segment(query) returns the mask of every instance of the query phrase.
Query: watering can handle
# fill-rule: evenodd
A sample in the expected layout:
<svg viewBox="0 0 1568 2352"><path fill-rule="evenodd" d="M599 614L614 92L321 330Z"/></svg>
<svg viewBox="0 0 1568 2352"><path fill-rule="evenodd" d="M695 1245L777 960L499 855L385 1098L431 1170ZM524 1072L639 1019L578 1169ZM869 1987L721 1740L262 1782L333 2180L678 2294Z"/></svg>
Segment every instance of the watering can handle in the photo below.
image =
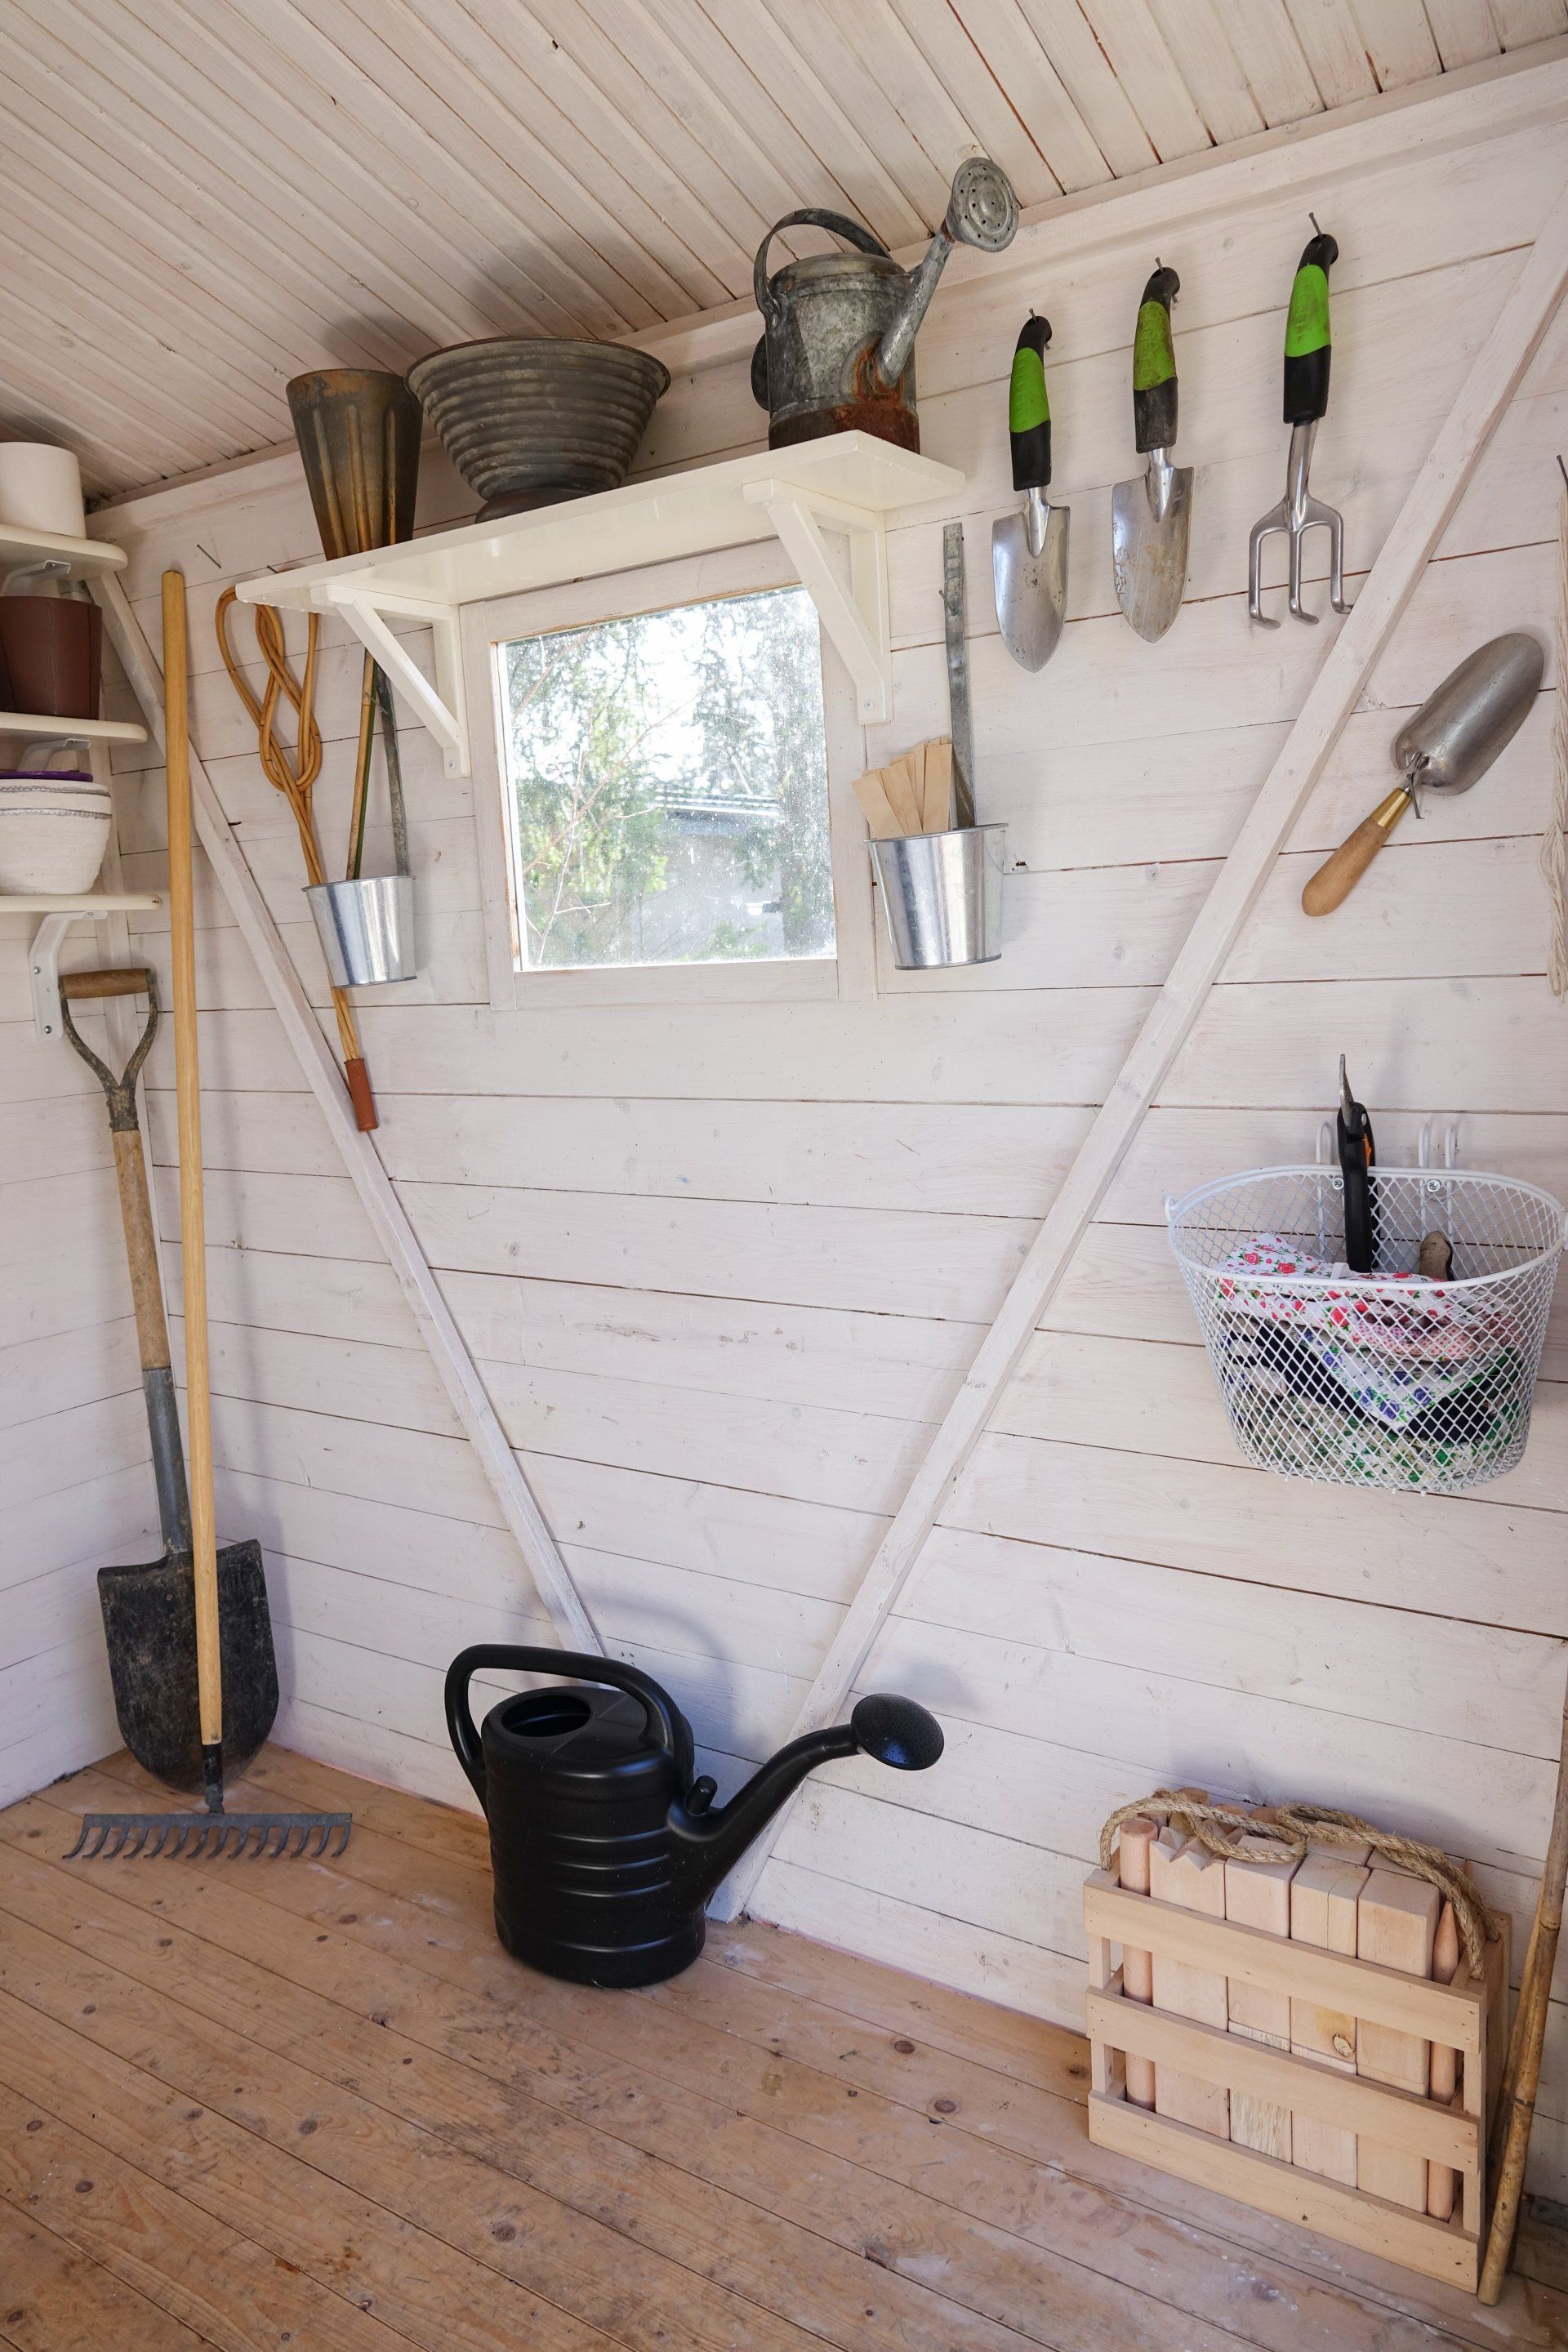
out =
<svg viewBox="0 0 1568 2352"><path fill-rule="evenodd" d="M473 1675L486 1667L563 1676L566 1675L626 1691L643 1702L649 1733L674 1759L682 1790L690 1784L694 1761L690 1728L662 1688L636 1666L608 1658L530 1646L482 1643L467 1648L453 1660L446 1677L446 1713L450 1739L459 1763L483 1805L485 1801L485 1769L482 1747L469 1706L468 1688Z"/></svg>
<svg viewBox="0 0 1568 2352"><path fill-rule="evenodd" d="M815 226L839 236L863 252L890 257L888 247L863 225L828 209L807 207L786 214L770 228L758 249L753 267L753 289L756 307L770 322L776 317L779 306L773 297L765 266L769 247L779 232L793 226Z"/></svg>

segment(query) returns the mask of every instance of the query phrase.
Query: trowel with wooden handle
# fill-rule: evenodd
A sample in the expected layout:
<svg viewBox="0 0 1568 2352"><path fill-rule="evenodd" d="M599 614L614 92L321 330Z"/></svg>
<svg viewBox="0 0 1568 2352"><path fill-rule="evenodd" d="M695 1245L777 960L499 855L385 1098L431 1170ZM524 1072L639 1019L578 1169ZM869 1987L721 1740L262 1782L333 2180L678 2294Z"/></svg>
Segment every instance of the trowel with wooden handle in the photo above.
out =
<svg viewBox="0 0 1568 2352"><path fill-rule="evenodd" d="M1305 884L1300 903L1309 917L1335 911L1367 870L1402 815L1413 806L1420 817L1420 798L1426 791L1454 796L1468 791L1487 771L1521 725L1539 690L1544 668L1543 650L1533 635L1519 631L1495 638L1475 650L1447 677L1395 737L1391 756L1405 778L1352 832Z"/></svg>
<svg viewBox="0 0 1568 2352"><path fill-rule="evenodd" d="M1065 617L1069 509L1050 504L1045 496L1051 476L1051 422L1042 357L1052 334L1048 321L1031 312L1016 343L1010 381L1009 426L1014 488L1026 494L1025 510L993 524L993 561L995 603L1002 638L1014 659L1030 672L1041 669L1058 646Z"/></svg>
<svg viewBox="0 0 1568 2352"><path fill-rule="evenodd" d="M1131 625L1145 641L1155 642L1169 630L1181 607L1187 567L1193 471L1172 465L1171 453L1177 429L1178 390L1169 310L1180 289L1176 272L1158 266L1145 285L1137 319L1133 352L1133 398L1136 449L1148 459L1145 474L1116 484L1112 498L1113 568L1118 599Z"/></svg>

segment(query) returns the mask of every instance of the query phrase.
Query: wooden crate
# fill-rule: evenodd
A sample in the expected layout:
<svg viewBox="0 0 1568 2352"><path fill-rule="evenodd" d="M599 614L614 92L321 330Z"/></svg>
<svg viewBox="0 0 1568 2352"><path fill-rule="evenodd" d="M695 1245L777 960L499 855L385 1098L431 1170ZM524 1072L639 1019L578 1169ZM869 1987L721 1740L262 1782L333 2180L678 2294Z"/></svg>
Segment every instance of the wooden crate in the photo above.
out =
<svg viewBox="0 0 1568 2352"><path fill-rule="evenodd" d="M1507 2042L1508 1937L1488 1947L1484 1975L1476 1980L1463 1954L1456 1979L1447 1986L1123 1891L1111 1874L1098 1871L1086 1881L1084 1908L1090 1961L1087 2026L1091 2048L1090 2138L1194 2183L1474 2292L1481 2250L1486 2136ZM1143 1950L1418 2036L1460 2053L1460 2087L1452 2105L1427 2099L1131 2000L1110 1959L1113 1944ZM1130 2053L1451 2167L1462 2179L1453 2220L1441 2221L1131 2104L1125 2096L1125 2055Z"/></svg>

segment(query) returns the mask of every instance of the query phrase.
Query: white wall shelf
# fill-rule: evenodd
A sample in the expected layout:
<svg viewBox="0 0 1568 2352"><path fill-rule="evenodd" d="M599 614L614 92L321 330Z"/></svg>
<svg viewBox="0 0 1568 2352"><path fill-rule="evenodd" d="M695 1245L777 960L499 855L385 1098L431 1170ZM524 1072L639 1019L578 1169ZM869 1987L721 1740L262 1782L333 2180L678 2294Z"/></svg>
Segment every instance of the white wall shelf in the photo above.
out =
<svg viewBox="0 0 1568 2352"><path fill-rule="evenodd" d="M58 956L71 924L80 919L104 919L113 915L154 909L163 902L155 893L68 894L0 895L0 913L42 916L28 950L29 989L36 1033L41 1041L59 1043L64 1035L59 1012Z"/></svg>
<svg viewBox="0 0 1568 2352"><path fill-rule="evenodd" d="M70 579L82 580L122 570L128 562L124 551L108 541L55 534L0 522L0 574L47 563L66 565Z"/></svg>
<svg viewBox="0 0 1568 2352"><path fill-rule="evenodd" d="M449 775L470 772L468 730L463 694L459 614L464 605L775 537L782 541L856 685L861 721L880 724L891 717L891 655L885 537L888 513L936 501L950 509L966 478L960 471L857 431L645 480L501 520L423 536L403 545L253 578L237 585L240 600L287 609L341 613L441 744ZM401 618L429 623L434 632L436 682L426 679L389 625ZM828 531L845 534L850 549L847 585L823 537Z"/></svg>
<svg viewBox="0 0 1568 2352"><path fill-rule="evenodd" d="M78 740L91 743L118 744L139 744L147 741L147 730L139 724L99 719L68 718L47 714L31 714L0 710L0 737L19 737L33 740Z"/></svg>

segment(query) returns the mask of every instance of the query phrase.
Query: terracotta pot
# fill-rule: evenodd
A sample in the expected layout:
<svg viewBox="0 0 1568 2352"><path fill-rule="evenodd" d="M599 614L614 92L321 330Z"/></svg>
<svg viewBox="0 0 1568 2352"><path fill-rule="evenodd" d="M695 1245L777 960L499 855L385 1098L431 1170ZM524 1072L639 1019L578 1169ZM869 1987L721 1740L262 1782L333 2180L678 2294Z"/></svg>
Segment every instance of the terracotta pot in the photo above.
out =
<svg viewBox="0 0 1568 2352"><path fill-rule="evenodd" d="M18 596L0 598L0 688L7 709L30 715L83 719L96 718L99 710L102 623L98 606L71 599Z"/></svg>

